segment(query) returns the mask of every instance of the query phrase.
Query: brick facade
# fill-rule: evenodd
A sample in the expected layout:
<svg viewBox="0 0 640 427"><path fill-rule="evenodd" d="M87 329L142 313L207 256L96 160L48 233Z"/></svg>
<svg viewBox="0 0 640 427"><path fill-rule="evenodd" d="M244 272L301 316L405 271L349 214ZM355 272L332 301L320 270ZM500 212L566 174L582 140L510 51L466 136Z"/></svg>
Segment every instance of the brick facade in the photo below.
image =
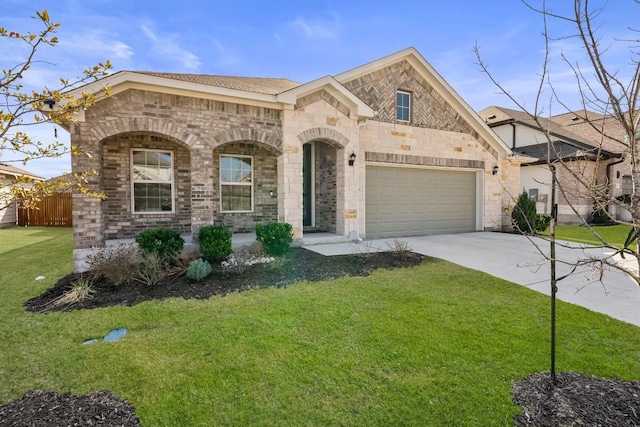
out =
<svg viewBox="0 0 640 427"><path fill-rule="evenodd" d="M234 87L212 95L165 86L129 86L89 108L81 119L70 125L71 143L92 156L73 157L73 172L98 171L89 181L90 190L105 193L106 200L102 201L74 194L74 226L76 253L105 245L105 240L132 238L146 228L169 227L194 236L204 224L223 224L236 233L253 231L256 224L277 221L290 222L295 238L303 237L303 144L314 144L315 227L353 240L366 235L365 186L367 164L390 164L430 168L476 169L484 204L480 209L485 229L502 229L512 199L510 194L518 194L519 180L518 166L504 159L508 149L489 144L479 133L491 140L490 135L460 113L460 106L454 107L430 85L424 70L419 71L405 59L346 81L331 80L328 86L288 93L282 101L267 92L249 95ZM173 154L174 169L175 211L170 213L137 214L131 211L131 148L167 150ZM251 156L253 169L253 208L251 212L221 212L220 156L224 154ZM411 119L408 124L395 121L395 102L397 89L411 93ZM351 153L356 155L355 165L348 165ZM499 166L500 172L496 177L492 173L493 166Z"/></svg>
<svg viewBox="0 0 640 427"><path fill-rule="evenodd" d="M106 201L100 201L80 195L74 197L74 226L76 248L81 249L104 245L105 239L132 238L147 227L171 227L184 233L195 232L200 226L220 221L229 224L234 221L219 214L217 158L213 152L228 152L237 146L239 154L252 151L248 147L255 144L260 173L271 168L267 175L271 188L275 187L275 158L282 146L282 124L281 111L269 108L130 89L99 102L85 113L85 120L71 126L71 142L93 156L74 157L73 172L98 171L98 175L89 179L89 186L92 190L105 193ZM174 152L174 170L176 187L175 214L133 214L131 206L130 149L135 147L164 149ZM232 228L247 231L252 223L276 217L270 195L268 207L256 210L251 220L249 215L233 215L239 224L232 223ZM267 200L259 186L255 201L262 202Z"/></svg>
<svg viewBox="0 0 640 427"><path fill-rule="evenodd" d="M328 232L336 233L337 199L336 149L329 144L318 140L315 145L315 225L317 229Z"/></svg>

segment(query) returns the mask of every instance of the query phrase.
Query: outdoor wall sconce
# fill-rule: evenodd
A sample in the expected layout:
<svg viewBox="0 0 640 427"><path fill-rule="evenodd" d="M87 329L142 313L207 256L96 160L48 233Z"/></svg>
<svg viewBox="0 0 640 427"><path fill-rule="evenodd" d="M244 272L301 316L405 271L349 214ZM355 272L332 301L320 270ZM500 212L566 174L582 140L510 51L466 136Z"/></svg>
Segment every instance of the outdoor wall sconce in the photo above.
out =
<svg viewBox="0 0 640 427"><path fill-rule="evenodd" d="M349 156L349 158L348 162L349 166L354 166L355 161L356 157L356 156L355 152L351 152L353 153Z"/></svg>
<svg viewBox="0 0 640 427"><path fill-rule="evenodd" d="M496 175L497 174L499 169L497 165L493 167L492 171L492 175Z"/></svg>
<svg viewBox="0 0 640 427"><path fill-rule="evenodd" d="M55 104L56 103L55 100L51 99L48 99L42 102L50 108L48 109L53 109L53 107Z"/></svg>

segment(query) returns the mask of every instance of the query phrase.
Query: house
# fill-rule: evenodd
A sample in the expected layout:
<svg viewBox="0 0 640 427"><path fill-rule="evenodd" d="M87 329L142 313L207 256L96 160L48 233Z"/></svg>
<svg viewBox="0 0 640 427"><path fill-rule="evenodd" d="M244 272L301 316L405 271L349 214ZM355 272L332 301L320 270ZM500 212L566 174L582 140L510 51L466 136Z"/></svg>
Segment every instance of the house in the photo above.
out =
<svg viewBox="0 0 640 427"><path fill-rule="evenodd" d="M75 268L93 247L103 247L107 241L132 238L149 227L170 227L192 237L206 224L225 224L235 233L253 232L255 224L278 220L292 224L295 239L303 243L312 231L323 231L347 240L501 229L510 224L509 211L519 187L519 159L413 47L339 74L301 84L285 79L121 71L69 93L79 97L84 92L96 93L107 84L113 95L99 100L66 126L73 144L90 155L73 157L72 172L99 171L87 184L93 191L105 193L105 201L74 194Z"/></svg>
<svg viewBox="0 0 640 427"><path fill-rule="evenodd" d="M564 114L548 118L539 118L539 124L525 112L499 107L491 106L478 113L514 153L535 158L535 161L522 165L521 174L521 188L537 201L537 213L551 214L551 172L548 162L555 163L559 161L568 167L557 167L556 172L563 191L558 191L558 223L580 223L584 220L589 220L594 208L593 192L579 182L586 177L590 187L606 197L615 193L615 188L610 188L616 176L615 166L622 162L622 154L612 141L603 141L602 136L589 124L574 113ZM590 113L590 119L596 120L595 113ZM548 144L547 132L553 145Z"/></svg>
<svg viewBox="0 0 640 427"><path fill-rule="evenodd" d="M20 178L27 178L35 182L40 182L45 180L44 178L22 169L16 167L6 163L0 163L0 228L6 228L16 225L17 221L17 204L11 195L11 187L14 185L28 186L32 185L28 183L17 183L16 180Z"/></svg>

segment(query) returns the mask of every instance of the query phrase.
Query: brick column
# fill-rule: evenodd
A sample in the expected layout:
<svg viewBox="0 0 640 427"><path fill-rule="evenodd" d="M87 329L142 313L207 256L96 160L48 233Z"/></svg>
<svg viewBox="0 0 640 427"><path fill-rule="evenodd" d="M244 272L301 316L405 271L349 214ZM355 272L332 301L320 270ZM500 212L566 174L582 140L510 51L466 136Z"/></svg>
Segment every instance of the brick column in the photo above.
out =
<svg viewBox="0 0 640 427"><path fill-rule="evenodd" d="M192 235L195 243L200 228L205 225L213 224L214 214L217 209L216 203L213 199L215 193L213 188L218 182L218 177L214 177L213 160L213 151L211 147L200 144L196 144L190 151L191 177L191 221Z"/></svg>
<svg viewBox="0 0 640 427"><path fill-rule="evenodd" d="M77 272L86 270L86 258L93 248L100 248L104 246L104 217L101 199L95 198L79 193L73 193L72 198L72 206L74 230L74 268ZM77 173L87 173L93 171L98 173L88 177L85 186L92 192L101 193L103 190L101 172L102 149L101 142L95 137L90 134L82 123L72 124L70 129L71 145L78 146L83 153L91 153L91 157L85 154L72 157L72 172Z"/></svg>

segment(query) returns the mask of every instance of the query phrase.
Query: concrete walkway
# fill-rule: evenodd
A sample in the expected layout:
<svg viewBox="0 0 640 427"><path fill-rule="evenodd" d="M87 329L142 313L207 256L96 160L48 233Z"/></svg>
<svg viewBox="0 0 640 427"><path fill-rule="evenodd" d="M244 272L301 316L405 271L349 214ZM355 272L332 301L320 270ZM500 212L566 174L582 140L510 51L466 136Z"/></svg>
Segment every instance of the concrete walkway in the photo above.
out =
<svg viewBox="0 0 640 427"><path fill-rule="evenodd" d="M535 247L534 242L545 253L549 253L549 243L536 237L531 241L524 236L512 234L487 232L402 238L414 251L425 255L442 259L496 276L548 295L550 294L550 265ZM640 288L626 275L616 270L610 269L606 271L601 283L598 274L594 274L587 266L578 270L558 283L558 299L569 302L635 325L640 327ZM350 254L367 250L389 250L387 243L393 240L374 240L365 242L303 246L310 250L326 255ZM557 246L557 259L570 261L583 258L586 254L604 256L602 250L586 249L576 245L571 249ZM571 268L558 262L557 267L557 278L570 273Z"/></svg>

